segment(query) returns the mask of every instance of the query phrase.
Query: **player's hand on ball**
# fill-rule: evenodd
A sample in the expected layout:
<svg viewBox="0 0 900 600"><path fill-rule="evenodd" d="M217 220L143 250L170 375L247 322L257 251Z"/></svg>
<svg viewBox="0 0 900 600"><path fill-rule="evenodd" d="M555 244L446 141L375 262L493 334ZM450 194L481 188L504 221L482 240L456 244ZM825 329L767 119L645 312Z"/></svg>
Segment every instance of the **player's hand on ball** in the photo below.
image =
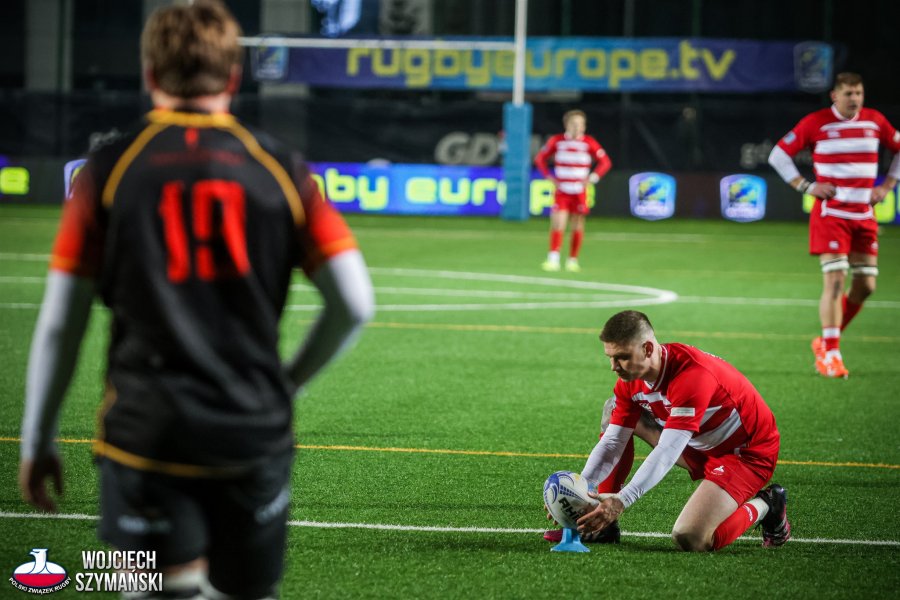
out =
<svg viewBox="0 0 900 600"><path fill-rule="evenodd" d="M554 522L554 524L558 524L553 517L549 509L546 505L546 504L543 506L545 513L546 511L546 519Z"/></svg>
<svg viewBox="0 0 900 600"><path fill-rule="evenodd" d="M607 493L599 494L591 492L589 496L601 500L599 504L580 518L578 520L578 530L582 535L601 531L613 522L616 521L625 509L624 505L616 495Z"/></svg>

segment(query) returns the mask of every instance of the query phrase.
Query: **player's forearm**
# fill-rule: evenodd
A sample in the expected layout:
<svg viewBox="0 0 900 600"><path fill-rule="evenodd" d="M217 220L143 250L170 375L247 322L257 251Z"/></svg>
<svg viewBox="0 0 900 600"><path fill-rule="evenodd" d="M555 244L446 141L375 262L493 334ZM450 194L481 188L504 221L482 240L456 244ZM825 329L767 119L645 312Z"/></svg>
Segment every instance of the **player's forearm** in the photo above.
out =
<svg viewBox="0 0 900 600"><path fill-rule="evenodd" d="M683 452L692 435L691 431L672 429L664 429L660 436L658 444L648 456L629 482L617 495L627 509L644 494L658 484L673 467Z"/></svg>
<svg viewBox="0 0 900 600"><path fill-rule="evenodd" d="M51 450L57 426L59 409L77 362L78 351L89 319L94 288L92 280L52 270L48 275L44 297L31 345L26 377L25 411L23 415L20 454L22 459L29 460L44 456Z"/></svg>
<svg viewBox="0 0 900 600"><path fill-rule="evenodd" d="M885 185L889 187L894 187L900 179L900 151L894 155L890 166L886 175L886 178L882 185Z"/></svg>
<svg viewBox="0 0 900 600"><path fill-rule="evenodd" d="M537 168L542 175L547 179L552 179L552 175L547 164L546 157L539 154L536 158L534 163Z"/></svg>
<svg viewBox="0 0 900 600"><path fill-rule="evenodd" d="M780 147L776 145L771 151L768 160L769 164L773 167L785 182L795 189L798 189L798 185L806 181L800 173L795 164L792 157Z"/></svg>
<svg viewBox="0 0 900 600"><path fill-rule="evenodd" d="M632 437L634 429L615 425L609 425L589 456L581 473L582 477L594 483L605 480L616 466L621 458L628 440Z"/></svg>
<svg viewBox="0 0 900 600"><path fill-rule="evenodd" d="M603 154L598 160L598 163L592 173L591 181L595 183L609 172L612 166L611 160L607 154Z"/></svg>
<svg viewBox="0 0 900 600"><path fill-rule="evenodd" d="M313 274L312 281L323 296L325 307L308 333L301 347L285 366L285 372L298 390L311 380L320 370L352 344L365 324L373 317L375 304L371 281L362 256L358 251L352 250L338 255L327 262Z"/></svg>

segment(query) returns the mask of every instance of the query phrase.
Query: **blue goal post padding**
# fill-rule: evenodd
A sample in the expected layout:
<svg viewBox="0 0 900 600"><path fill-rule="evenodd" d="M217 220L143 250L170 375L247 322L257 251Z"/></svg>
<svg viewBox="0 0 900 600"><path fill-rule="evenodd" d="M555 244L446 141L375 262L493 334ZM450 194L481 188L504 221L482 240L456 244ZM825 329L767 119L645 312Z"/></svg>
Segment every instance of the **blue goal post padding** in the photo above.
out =
<svg viewBox="0 0 900 600"><path fill-rule="evenodd" d="M503 176L506 186L506 201L500 214L503 219L523 221L529 218L529 198L531 165L530 148L532 125L532 105L528 103L517 105L510 102L504 104L503 118L506 149L503 161Z"/></svg>

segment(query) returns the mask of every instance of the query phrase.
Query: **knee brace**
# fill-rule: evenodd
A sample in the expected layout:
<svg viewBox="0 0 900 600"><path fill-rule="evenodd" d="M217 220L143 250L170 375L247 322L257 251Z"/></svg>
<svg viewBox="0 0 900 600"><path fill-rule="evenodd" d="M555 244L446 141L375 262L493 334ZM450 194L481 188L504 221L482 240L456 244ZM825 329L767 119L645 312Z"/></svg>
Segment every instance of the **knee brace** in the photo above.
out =
<svg viewBox="0 0 900 600"><path fill-rule="evenodd" d="M854 277L877 277L879 273L878 267L874 265L870 265L862 263L857 263L850 265L850 271Z"/></svg>
<svg viewBox="0 0 900 600"><path fill-rule="evenodd" d="M838 271L846 272L850 267L849 263L846 257L821 262L821 269L823 273L828 273Z"/></svg>

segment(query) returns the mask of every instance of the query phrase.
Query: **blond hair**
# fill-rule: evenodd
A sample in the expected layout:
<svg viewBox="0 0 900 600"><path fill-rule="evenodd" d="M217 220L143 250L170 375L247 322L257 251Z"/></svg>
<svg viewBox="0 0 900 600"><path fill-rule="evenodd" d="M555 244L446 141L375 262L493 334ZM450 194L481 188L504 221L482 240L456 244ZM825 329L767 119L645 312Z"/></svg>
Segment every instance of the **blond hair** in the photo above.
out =
<svg viewBox="0 0 900 600"><path fill-rule="evenodd" d="M567 126L569 120L574 117L579 116L586 121L586 114L582 110L574 109L576 110L571 110L564 113L563 118L563 125Z"/></svg>
<svg viewBox="0 0 900 600"><path fill-rule="evenodd" d="M234 67L242 63L242 50L238 42L241 28L229 10L217 0L198 0L189 5L170 6L156 10L147 20L141 38L141 58L158 88L171 95L184 98L218 94L225 90Z"/></svg>

